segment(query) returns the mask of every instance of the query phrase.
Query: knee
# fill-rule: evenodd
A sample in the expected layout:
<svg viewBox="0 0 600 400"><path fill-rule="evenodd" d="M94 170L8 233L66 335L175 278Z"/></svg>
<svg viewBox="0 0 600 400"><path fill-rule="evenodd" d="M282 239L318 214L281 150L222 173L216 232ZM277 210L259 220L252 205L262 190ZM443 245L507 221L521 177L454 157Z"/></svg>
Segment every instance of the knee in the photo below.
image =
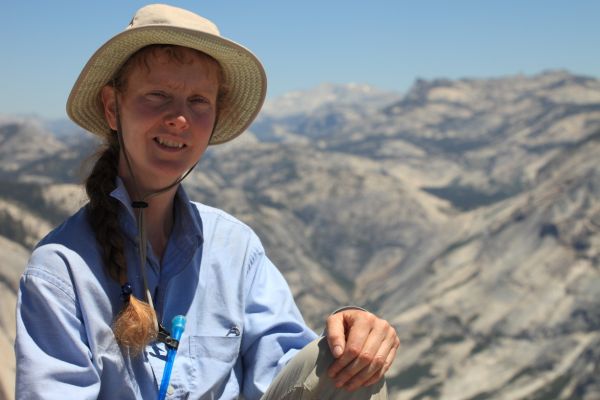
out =
<svg viewBox="0 0 600 400"><path fill-rule="evenodd" d="M293 357L288 364L288 367L292 365L296 368L307 372L311 371L318 376L322 376L322 374L326 374L327 369L332 363L334 359L329 348L326 338L320 337L309 343Z"/></svg>

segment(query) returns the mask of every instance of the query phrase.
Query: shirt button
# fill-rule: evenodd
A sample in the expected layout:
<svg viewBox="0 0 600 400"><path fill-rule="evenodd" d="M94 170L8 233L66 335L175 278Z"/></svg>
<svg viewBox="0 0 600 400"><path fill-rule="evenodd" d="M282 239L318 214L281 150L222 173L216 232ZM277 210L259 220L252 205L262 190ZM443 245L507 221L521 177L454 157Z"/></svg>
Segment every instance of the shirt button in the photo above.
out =
<svg viewBox="0 0 600 400"><path fill-rule="evenodd" d="M174 393L174 389L172 385L169 385L168 389L167 387L167 393L168 395L172 395Z"/></svg>

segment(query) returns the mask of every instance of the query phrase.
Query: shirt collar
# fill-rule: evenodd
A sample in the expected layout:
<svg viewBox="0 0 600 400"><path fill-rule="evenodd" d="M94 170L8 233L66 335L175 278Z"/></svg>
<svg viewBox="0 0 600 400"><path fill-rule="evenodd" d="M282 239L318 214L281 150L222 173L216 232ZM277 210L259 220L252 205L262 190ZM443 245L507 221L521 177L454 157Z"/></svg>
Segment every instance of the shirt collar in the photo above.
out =
<svg viewBox="0 0 600 400"><path fill-rule="evenodd" d="M182 185L180 184L177 190L174 203L175 215L175 225L173 231L179 235L183 234L183 237L197 236L201 243L203 240L203 233L201 217L196 207L191 203L187 194ZM125 232L134 236L137 232L135 213L131 204L132 202L122 179L117 176L116 181L116 188L112 191L110 195L121 203L127 214L124 228Z"/></svg>

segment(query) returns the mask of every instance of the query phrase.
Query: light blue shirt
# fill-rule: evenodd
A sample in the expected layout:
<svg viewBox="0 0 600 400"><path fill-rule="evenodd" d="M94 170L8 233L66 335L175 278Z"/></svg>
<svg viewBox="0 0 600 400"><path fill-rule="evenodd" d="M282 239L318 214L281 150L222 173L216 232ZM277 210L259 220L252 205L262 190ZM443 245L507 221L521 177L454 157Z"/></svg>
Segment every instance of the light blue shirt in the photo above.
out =
<svg viewBox="0 0 600 400"><path fill-rule="evenodd" d="M260 398L277 373L296 352L316 337L303 320L283 277L267 257L258 238L250 228L223 211L189 201L181 186L176 195L175 222L161 265L150 250L147 262L148 283L159 318L167 329L174 315L185 314L187 321L174 364L169 398L206 399ZM152 343L141 356L129 358L117 344L110 325L122 306L119 283L110 278L105 271L94 235L88 223L85 206L43 239L34 251L21 281L17 307L17 335L15 345L17 361L16 399L156 399L165 363L166 350L162 343ZM143 287L136 247L137 228L131 202L122 182L118 180L118 187L111 195L121 202L120 222L124 236L129 280L137 297L143 299Z"/></svg>

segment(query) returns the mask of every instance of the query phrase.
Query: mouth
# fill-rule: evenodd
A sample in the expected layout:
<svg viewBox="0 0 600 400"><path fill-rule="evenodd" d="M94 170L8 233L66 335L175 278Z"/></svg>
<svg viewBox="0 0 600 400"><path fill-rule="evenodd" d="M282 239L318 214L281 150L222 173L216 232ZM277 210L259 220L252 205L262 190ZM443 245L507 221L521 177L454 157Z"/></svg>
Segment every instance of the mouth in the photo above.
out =
<svg viewBox="0 0 600 400"><path fill-rule="evenodd" d="M154 137L154 141L163 147L170 149L181 149L187 146L184 143L178 142L164 138L158 137Z"/></svg>

